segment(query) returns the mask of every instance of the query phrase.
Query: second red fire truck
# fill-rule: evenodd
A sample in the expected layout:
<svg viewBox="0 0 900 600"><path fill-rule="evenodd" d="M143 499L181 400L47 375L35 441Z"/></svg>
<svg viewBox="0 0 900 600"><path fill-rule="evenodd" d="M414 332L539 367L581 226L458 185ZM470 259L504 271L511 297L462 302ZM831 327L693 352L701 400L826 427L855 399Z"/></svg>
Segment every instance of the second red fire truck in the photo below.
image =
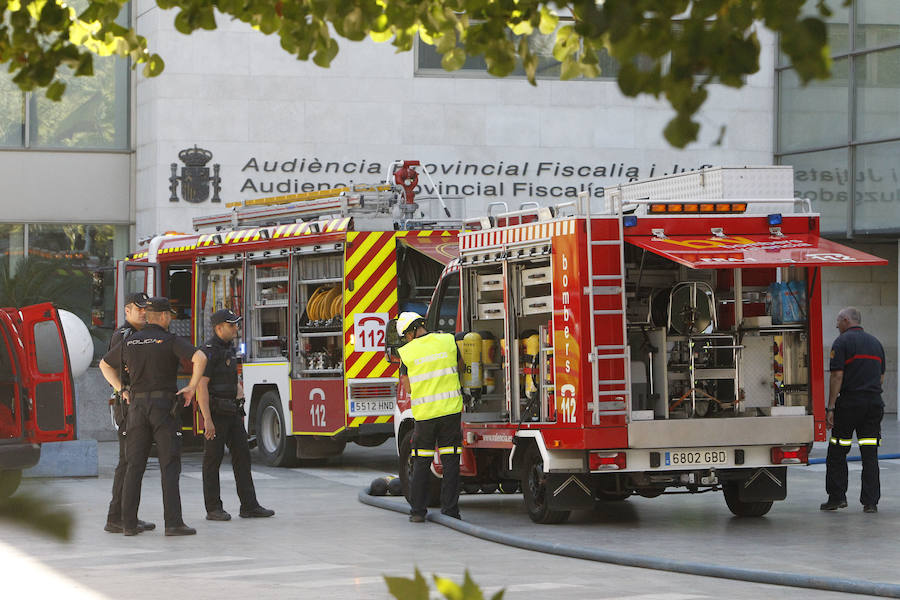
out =
<svg viewBox="0 0 900 600"><path fill-rule="evenodd" d="M739 516L761 516L786 495L787 465L806 464L813 440L825 440L821 268L883 265L887 261L820 238L819 217L794 195L791 167L712 169L607 188L605 209L593 214L588 197L574 205L514 212L481 218L459 237L459 258L445 269L426 316L428 330L455 333L465 361L462 472L464 485L521 489L528 514L536 523L562 523L572 510L590 508L598 501L623 499L634 493L649 498L674 490L695 492L722 489L728 508ZM400 388L395 422L401 479L407 484L413 423L408 398ZM433 484L438 487L440 468L435 464Z"/></svg>

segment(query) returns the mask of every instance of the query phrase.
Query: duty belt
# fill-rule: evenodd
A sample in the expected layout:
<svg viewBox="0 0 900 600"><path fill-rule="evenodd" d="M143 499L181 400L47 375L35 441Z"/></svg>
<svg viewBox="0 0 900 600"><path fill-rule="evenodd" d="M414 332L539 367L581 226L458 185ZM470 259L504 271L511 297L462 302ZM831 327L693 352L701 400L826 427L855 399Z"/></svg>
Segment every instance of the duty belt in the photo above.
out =
<svg viewBox="0 0 900 600"><path fill-rule="evenodd" d="M150 392L137 392L133 393L133 399L151 399L155 398L172 399L176 394L175 392L167 391L154 391Z"/></svg>

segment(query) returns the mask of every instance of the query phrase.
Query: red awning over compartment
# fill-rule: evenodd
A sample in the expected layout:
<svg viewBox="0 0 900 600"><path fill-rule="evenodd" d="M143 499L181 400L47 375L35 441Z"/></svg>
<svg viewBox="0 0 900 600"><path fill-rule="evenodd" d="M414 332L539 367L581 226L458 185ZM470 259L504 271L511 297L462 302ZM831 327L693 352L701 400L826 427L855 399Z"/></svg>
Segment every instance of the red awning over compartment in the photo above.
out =
<svg viewBox="0 0 900 600"><path fill-rule="evenodd" d="M784 266L871 266L889 264L886 260L819 237L813 234L786 234L781 237L755 234L719 237L687 236L674 236L663 238L648 236L624 236L627 242L691 268L758 268Z"/></svg>
<svg viewBox="0 0 900 600"><path fill-rule="evenodd" d="M434 235L426 236L419 236L414 232L410 232L407 236L397 238L404 244L438 262L444 265L448 264L459 256L459 248L458 241L456 236L438 236Z"/></svg>

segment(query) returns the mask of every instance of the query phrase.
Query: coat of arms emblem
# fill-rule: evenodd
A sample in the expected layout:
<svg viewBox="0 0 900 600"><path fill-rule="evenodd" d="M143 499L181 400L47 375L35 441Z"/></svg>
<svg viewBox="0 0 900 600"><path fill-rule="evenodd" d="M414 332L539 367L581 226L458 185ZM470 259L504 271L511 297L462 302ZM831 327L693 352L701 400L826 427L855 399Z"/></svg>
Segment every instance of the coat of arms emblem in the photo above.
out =
<svg viewBox="0 0 900 600"><path fill-rule="evenodd" d="M212 158L212 152L195 146L191 148L187 148L178 153L179 158L184 164L179 177L177 163L171 163L171 175L169 179L170 201L175 202L179 201L178 190L178 184L181 183L181 198L190 203L201 203L210 198L210 187L212 187L212 195L211 202L220 202L221 180L219 173L220 164L213 164L213 175L210 177L210 169L206 165Z"/></svg>

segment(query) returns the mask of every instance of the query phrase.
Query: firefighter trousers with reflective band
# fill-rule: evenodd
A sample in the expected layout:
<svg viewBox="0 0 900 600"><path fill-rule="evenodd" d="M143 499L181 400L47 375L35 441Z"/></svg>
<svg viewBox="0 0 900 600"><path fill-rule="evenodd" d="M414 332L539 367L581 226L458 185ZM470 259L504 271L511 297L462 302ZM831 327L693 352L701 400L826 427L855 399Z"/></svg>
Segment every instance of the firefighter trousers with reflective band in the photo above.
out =
<svg viewBox="0 0 900 600"><path fill-rule="evenodd" d="M220 493L219 471L224 455L224 447L228 447L231 457L232 470L234 474L241 511L250 511L259 507L251 474L251 459L247 433L244 426L242 413L239 411L228 414L216 412L212 413L216 434L214 439L204 441L204 449L202 473L204 500L207 512L223 509Z"/></svg>
<svg viewBox="0 0 900 600"><path fill-rule="evenodd" d="M413 469L410 493L411 515L425 515L429 491L430 469L435 453L439 452L443 475L441 486L441 512L446 515L459 518L458 502L460 483L459 466L462 449L461 432L461 412L416 422L412 442Z"/></svg>
<svg viewBox="0 0 900 600"><path fill-rule="evenodd" d="M154 392L150 394L135 395L129 407L127 426L127 466L123 494L122 524L125 529L136 528L142 481L152 443L156 441L162 487L165 527L183 526L179 481L181 470L181 437L180 424L170 412L175 397L173 393Z"/></svg>
<svg viewBox="0 0 900 600"><path fill-rule="evenodd" d="M848 470L846 457L851 447L854 431L858 441L862 464L860 502L864 505L877 505L880 498L880 482L878 460L878 449L881 437L881 424L884 408L880 395L852 396L842 394L837 400L834 413L834 425L830 433L826 464L826 491L830 500L845 500L848 487Z"/></svg>

